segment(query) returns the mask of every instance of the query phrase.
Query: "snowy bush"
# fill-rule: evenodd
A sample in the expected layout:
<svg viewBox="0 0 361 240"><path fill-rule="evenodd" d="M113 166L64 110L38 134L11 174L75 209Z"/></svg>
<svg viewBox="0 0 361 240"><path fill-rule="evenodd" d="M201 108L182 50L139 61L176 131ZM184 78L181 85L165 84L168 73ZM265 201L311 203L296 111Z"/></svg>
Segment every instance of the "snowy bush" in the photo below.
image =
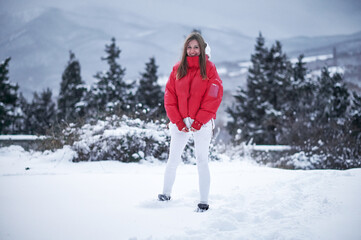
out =
<svg viewBox="0 0 361 240"><path fill-rule="evenodd" d="M72 161L86 161L109 160L118 160L124 162L134 162L142 160L151 160L155 159L164 160L167 158L168 151L169 135L167 132L166 125L161 123L147 123L137 119L131 119L125 116L121 117L114 115L98 121L94 124L86 124L76 130L79 140L74 142L72 146L73 150L77 152L77 157Z"/></svg>
<svg viewBox="0 0 361 240"><path fill-rule="evenodd" d="M61 148L66 145L70 145L72 149L76 152L76 156L73 160L74 162L83 161L116 160L124 162L137 162L143 160L148 161L167 160L169 151L170 136L169 131L165 122L146 122L139 119L133 119L124 115L120 117L113 115L100 120L82 125L71 124L64 128L59 134L55 134L46 140L44 144L47 149ZM195 154L193 141L191 137L186 147L181 159L186 163L195 163ZM211 144L210 153L210 160L219 160L218 153L215 148L214 144Z"/></svg>
<svg viewBox="0 0 361 240"><path fill-rule="evenodd" d="M312 169L323 168L322 165L325 161L326 156L324 155L311 155L301 151L302 152L298 152L291 155L280 158L280 160L275 163L276 167L277 165L284 166L285 168L300 169L307 170Z"/></svg>
<svg viewBox="0 0 361 240"><path fill-rule="evenodd" d="M288 157L293 155L296 150L289 146L277 145L256 145L249 143L242 142L241 144L235 146L229 147L225 146L222 148L227 147L222 152L231 159L239 159L239 158L253 161L259 164L264 165L271 167L281 168L288 169L298 169L297 165L291 161L282 160ZM308 168L311 169L312 167Z"/></svg>
<svg viewBox="0 0 361 240"><path fill-rule="evenodd" d="M289 169L301 169L305 170L318 169L344 169L357 168L361 167L361 160L358 156L352 157L347 157L347 155L339 155L328 149L324 151L325 147L324 146L325 144L320 141L319 145L315 144L312 148L306 151L299 148L275 145L251 145L244 143L231 147L223 146L223 151L221 146L217 146L218 150L219 151L231 159L250 159L255 162L270 167Z"/></svg>

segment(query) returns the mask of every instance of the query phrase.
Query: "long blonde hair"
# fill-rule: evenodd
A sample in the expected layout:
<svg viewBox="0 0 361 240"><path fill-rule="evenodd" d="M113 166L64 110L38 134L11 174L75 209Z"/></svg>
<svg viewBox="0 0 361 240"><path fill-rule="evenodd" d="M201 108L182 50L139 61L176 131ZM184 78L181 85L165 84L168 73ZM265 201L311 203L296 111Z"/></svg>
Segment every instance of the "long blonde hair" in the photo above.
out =
<svg viewBox="0 0 361 240"><path fill-rule="evenodd" d="M200 49L199 62L201 75L203 80L207 79L206 67L206 63L207 59L206 58L205 49L207 45L204 40L202 36L197 32L192 32L186 39L184 43L183 51L181 60L177 71L177 75L176 80L180 79L186 76L188 68L187 57L187 48L190 41L195 40L198 42Z"/></svg>

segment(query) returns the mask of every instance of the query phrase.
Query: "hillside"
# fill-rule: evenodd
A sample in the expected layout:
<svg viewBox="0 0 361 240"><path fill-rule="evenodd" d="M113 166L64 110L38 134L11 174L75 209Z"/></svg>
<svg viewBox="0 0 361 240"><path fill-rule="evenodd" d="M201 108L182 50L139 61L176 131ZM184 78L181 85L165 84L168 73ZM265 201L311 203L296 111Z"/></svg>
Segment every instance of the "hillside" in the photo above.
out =
<svg viewBox="0 0 361 240"><path fill-rule="evenodd" d="M247 36L238 30L213 27L209 25L196 27L189 25L150 19L125 10L121 11L113 11L103 8L101 12L91 7L86 14L52 7L48 8L43 7L11 12L4 12L0 15L2 31L0 33L0 55L3 59L8 56L12 57L10 64L10 79L20 84L20 91L24 93L26 97L31 97L32 91L40 91L47 87L53 89L55 97L57 95L62 73L69 58L69 50L73 51L81 63L83 79L90 85L94 80L93 76L96 72L105 70L106 66L100 59L104 54L105 45L110 43L110 39L114 36L121 51L120 62L126 69L126 79L136 79L150 57L154 56L159 67L159 75L163 78L167 78L172 66L180 57L182 44L184 37L195 28L200 29L212 48L212 59L216 64L218 68L228 68L242 61L248 61L253 50L256 36ZM300 37L289 39L281 39L285 51L290 57L294 57L303 52L308 56L332 53L334 46L339 52L359 53L361 48L360 33L348 35L311 38ZM234 90L240 80L233 81L238 74L229 79L225 78L225 87ZM275 41L266 37L267 44L271 44ZM357 59L351 59L352 63L361 62ZM225 62L230 63L225 66ZM358 81L357 76L354 81Z"/></svg>

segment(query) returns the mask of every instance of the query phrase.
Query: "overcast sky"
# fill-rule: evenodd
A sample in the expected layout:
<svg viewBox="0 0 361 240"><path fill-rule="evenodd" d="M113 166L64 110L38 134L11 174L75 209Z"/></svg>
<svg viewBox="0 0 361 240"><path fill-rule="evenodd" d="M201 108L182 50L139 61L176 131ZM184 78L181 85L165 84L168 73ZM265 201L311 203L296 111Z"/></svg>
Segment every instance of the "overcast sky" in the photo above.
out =
<svg viewBox="0 0 361 240"><path fill-rule="evenodd" d="M127 1L117 0L26 0L0 0L0 11L10 11L27 8L42 7L57 7L73 11L86 12L85 8L101 5L116 11L117 9L130 11L155 20L168 21L201 27L203 26L234 29L251 37L257 36L260 30L267 38L282 38L298 36L313 36L343 34L350 34L361 30L361 0L237 0L198 0L194 1L186 0L131 0Z"/></svg>

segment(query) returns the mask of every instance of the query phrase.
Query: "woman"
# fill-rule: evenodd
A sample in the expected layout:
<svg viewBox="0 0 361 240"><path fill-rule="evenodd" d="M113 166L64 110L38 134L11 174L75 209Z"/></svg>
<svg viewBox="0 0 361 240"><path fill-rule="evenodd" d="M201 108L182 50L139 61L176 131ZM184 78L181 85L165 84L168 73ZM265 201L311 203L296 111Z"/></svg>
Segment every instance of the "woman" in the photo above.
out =
<svg viewBox="0 0 361 240"><path fill-rule="evenodd" d="M223 95L223 87L215 66L209 59L210 54L206 55L206 49L207 45L202 37L199 33L191 33L187 38L184 44L183 52L181 61L175 65L166 85L164 100L167 115L171 122L169 126L171 135L170 150L169 157L166 168L164 179L163 193L158 195L159 201L167 201L171 199L171 192L175 180L176 170L181 161L181 156L185 146L190 136L193 135L194 139L199 179L200 201L198 205L198 210L202 211L209 210L208 199L210 184L210 174L208 164L209 147L214 126L214 120Z"/></svg>

